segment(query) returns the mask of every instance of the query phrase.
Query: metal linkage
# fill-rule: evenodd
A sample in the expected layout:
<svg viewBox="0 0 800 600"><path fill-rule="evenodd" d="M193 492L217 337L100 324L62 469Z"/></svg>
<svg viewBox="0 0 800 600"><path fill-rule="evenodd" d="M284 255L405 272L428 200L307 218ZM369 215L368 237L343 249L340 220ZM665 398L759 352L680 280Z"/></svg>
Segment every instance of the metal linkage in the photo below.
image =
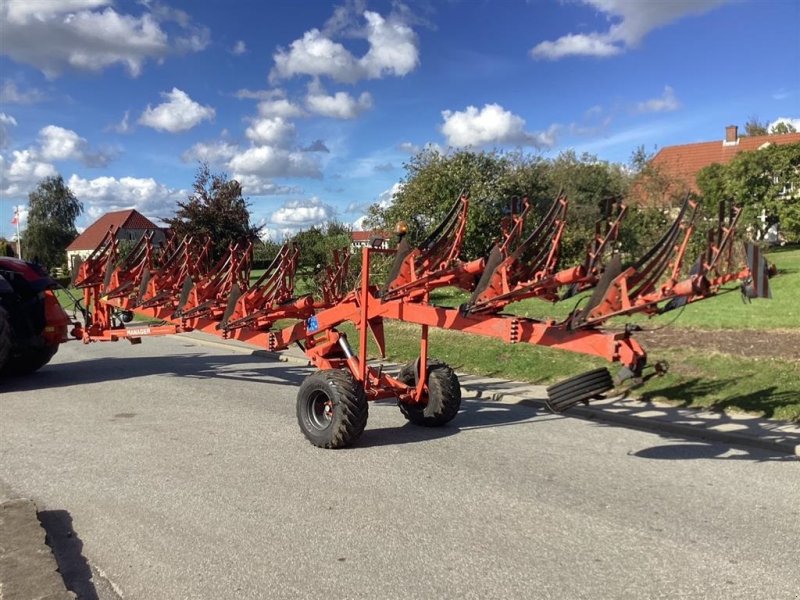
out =
<svg viewBox="0 0 800 600"><path fill-rule="evenodd" d="M292 303L294 291L294 279L297 267L299 252L296 244L291 242L283 245L279 252L266 270L252 285L240 287L240 283L234 283L228 298L227 305L218 327L227 332L245 327L250 327L256 329L267 328L279 318L302 318L310 313L312 301L308 296L304 296L301 303ZM299 317L296 309L305 309ZM283 305L284 311L277 310Z"/></svg>
<svg viewBox="0 0 800 600"><path fill-rule="evenodd" d="M190 318L209 317L216 320L221 318L228 304L230 295L235 288L242 289L248 286L253 251L252 242L248 241L229 245L228 252L218 260L209 273L195 279L189 274L184 278L181 294L173 314L173 318L185 320Z"/></svg>
<svg viewBox="0 0 800 600"><path fill-rule="evenodd" d="M625 270L618 255L613 258L604 272L586 306L572 314L566 322L570 328L599 325L611 317L639 312L655 315L713 296L722 285L739 279L747 284L755 274L765 273L752 295L760 297L770 297L766 274L766 263L756 247L749 244L747 266L736 268L733 247L735 228L741 210L731 205L720 204L717 227L708 232L706 247L685 278L682 274L685 254L697 220L697 204L687 197L668 231L643 257Z"/></svg>
<svg viewBox="0 0 800 600"><path fill-rule="evenodd" d="M387 300L403 296L411 296L419 300L431 289L451 285L472 289L475 280L480 274L483 260L465 265L457 260L465 237L469 200L466 195L460 195L443 220L417 248L412 249L406 238L402 236L396 250L395 258L385 285L381 293L382 297Z"/></svg>
<svg viewBox="0 0 800 600"><path fill-rule="evenodd" d="M179 241L168 243L167 247L161 255L160 264L154 271L145 271L138 292L133 300L131 308L144 309L149 308L166 307L171 310L175 308L183 289L184 283L187 279L198 279L208 272L208 262L212 245L210 240L206 240L201 246L190 236L186 236Z"/></svg>
<svg viewBox="0 0 800 600"><path fill-rule="evenodd" d="M138 289L145 274L153 268L153 257L154 253L152 239L153 235L151 231L140 238L130 251L112 271L107 271L110 275L104 282L103 291L105 296L109 298L128 297L133 295Z"/></svg>
<svg viewBox="0 0 800 600"><path fill-rule="evenodd" d="M536 229L512 253L505 256L500 247L496 247L489 259L483 276L468 302L461 308L467 313L498 312L511 303L530 298L535 298L555 302L569 297L595 284L602 269L604 252L618 239L620 223L626 212L626 206L609 200L603 203L603 214L595 224L595 234L587 246L585 258L582 264L557 271L560 247L566 221L567 199L560 193L545 217Z"/></svg>
<svg viewBox="0 0 800 600"><path fill-rule="evenodd" d="M109 278L118 258L119 253L115 226L111 227L95 250L85 259L79 265L73 277L72 286L83 289L102 285Z"/></svg>

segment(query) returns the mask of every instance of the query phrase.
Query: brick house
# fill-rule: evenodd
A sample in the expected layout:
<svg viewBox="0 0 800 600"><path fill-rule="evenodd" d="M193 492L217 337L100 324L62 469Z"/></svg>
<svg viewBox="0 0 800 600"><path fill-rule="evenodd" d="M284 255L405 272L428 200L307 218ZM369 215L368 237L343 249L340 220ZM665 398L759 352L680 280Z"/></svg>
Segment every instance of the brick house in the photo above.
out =
<svg viewBox="0 0 800 600"><path fill-rule="evenodd" d="M69 268L74 269L75 263L88 257L100 244L112 226L117 229L117 239L135 242L148 232L154 232L153 242L157 244L165 240L165 232L136 210L130 209L107 213L94 222L66 248Z"/></svg>
<svg viewBox="0 0 800 600"><path fill-rule="evenodd" d="M731 125L725 128L725 137L721 140L663 147L652 159L651 164L663 175L673 180L673 184L682 187L684 191L699 192L695 178L701 169L715 163L728 164L739 152L755 151L773 144L782 145L800 143L800 133L778 134L755 136L738 136L738 126Z"/></svg>
<svg viewBox="0 0 800 600"><path fill-rule="evenodd" d="M390 235L384 232L366 231L352 231L351 236L350 251L354 253L362 248L373 244L373 240L381 240L376 247L384 249L388 248Z"/></svg>

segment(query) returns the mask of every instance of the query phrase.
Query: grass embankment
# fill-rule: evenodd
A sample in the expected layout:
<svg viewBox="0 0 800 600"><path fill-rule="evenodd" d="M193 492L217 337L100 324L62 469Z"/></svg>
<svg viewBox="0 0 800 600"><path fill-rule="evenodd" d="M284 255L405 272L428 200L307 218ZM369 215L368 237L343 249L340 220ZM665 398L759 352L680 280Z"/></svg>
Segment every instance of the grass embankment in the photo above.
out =
<svg viewBox="0 0 800 600"><path fill-rule="evenodd" d="M649 348L650 364L665 359L671 367L664 377L651 377L642 385L628 391L644 400L668 400L684 406L754 412L777 419L800 421L800 361L776 358L743 358L705 349L667 347ZM773 301L758 300L744 304L738 291L691 305L676 319L677 311L650 319L638 318L633 320L646 328L657 328L668 324L673 327L696 328L698 336L713 335L709 329L733 329L741 331L743 343L747 340L748 330L791 330L796 332L800 344L800 250L772 252L768 258L779 267L779 277L772 279ZM430 354L447 362L459 371L544 384L608 363L600 359L536 346L505 344L497 340L476 337L457 332L430 329ZM419 328L408 324L386 321L387 358L400 362L413 360L418 354ZM518 303L513 312L524 316L564 318L574 306L576 300L554 305L530 300ZM465 294L453 290L442 290L434 298L435 303L456 306L465 300ZM357 337L353 329L346 329L352 344L357 345Z"/></svg>

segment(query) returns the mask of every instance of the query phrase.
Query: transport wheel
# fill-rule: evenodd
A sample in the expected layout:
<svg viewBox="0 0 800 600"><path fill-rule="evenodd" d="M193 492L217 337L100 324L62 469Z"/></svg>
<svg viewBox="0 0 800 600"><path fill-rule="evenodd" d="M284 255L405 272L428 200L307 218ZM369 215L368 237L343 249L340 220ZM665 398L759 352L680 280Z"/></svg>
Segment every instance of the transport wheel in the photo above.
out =
<svg viewBox="0 0 800 600"><path fill-rule="evenodd" d="M614 388L612 376L607 368L603 367L572 377L547 388L548 399L546 403L549 409L554 412L561 412L579 403L588 401Z"/></svg>
<svg viewBox="0 0 800 600"><path fill-rule="evenodd" d="M331 449L350 446L360 437L366 425L368 416L368 405L362 384L356 381L349 372L339 369L317 371L305 378L298 391L296 409L299 426L308 440L316 446Z"/></svg>
<svg viewBox="0 0 800 600"><path fill-rule="evenodd" d="M2 370L10 356L13 343L12 336L12 331L8 313L4 307L0 306L0 370Z"/></svg>
<svg viewBox="0 0 800 600"><path fill-rule="evenodd" d="M425 405L413 403L398 401L398 405L403 415L411 422L415 424L430 427L442 426L452 420L458 413L461 402L461 390L457 375L446 363L433 359L429 359L427 369L427 393L428 401ZM397 378L407 385L412 386L416 385L418 378L417 360L402 367Z"/></svg>

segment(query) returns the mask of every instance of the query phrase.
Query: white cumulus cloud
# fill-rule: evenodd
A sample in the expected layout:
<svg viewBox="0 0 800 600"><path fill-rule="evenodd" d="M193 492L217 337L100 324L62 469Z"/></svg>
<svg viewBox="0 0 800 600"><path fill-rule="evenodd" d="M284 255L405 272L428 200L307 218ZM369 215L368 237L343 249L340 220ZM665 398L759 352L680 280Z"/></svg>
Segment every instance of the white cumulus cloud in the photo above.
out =
<svg viewBox="0 0 800 600"><path fill-rule="evenodd" d="M330 219L335 215L335 211L332 206L324 203L317 197L313 197L309 199L287 201L282 207L273 213L270 219L270 223L280 226L294 228L306 228L324 223Z"/></svg>
<svg viewBox="0 0 800 600"><path fill-rule="evenodd" d="M71 69L97 72L114 65L123 65L132 76L138 76L147 60L162 60L170 54L203 50L208 43L209 34L207 29L193 25L185 13L154 4L153 9L138 16L116 12L112 0L5 0L0 6L0 28L3 32L2 52L18 62L34 66L51 78ZM176 22L179 32L171 36L161 25L172 21Z"/></svg>
<svg viewBox="0 0 800 600"><path fill-rule="evenodd" d="M168 217L174 214L178 201L183 199L188 195L188 191L171 188L150 178L119 177L100 177L93 179L86 179L73 174L66 183L74 193L84 204L88 216L95 219L107 212L134 208L152 220L158 220L163 217Z"/></svg>
<svg viewBox="0 0 800 600"><path fill-rule="evenodd" d="M112 153L103 151L91 151L86 139L78 135L75 131L52 125L48 125L41 129L38 136L39 147L38 156L45 161L57 161L76 160L92 167L99 167L106 166L113 158Z"/></svg>
<svg viewBox="0 0 800 600"><path fill-rule="evenodd" d="M42 178L58 175L55 167L50 163L41 160L37 153L32 149L11 152L10 165L5 157L0 155L0 195L9 198L21 198L27 195Z"/></svg>
<svg viewBox="0 0 800 600"><path fill-rule="evenodd" d="M546 132L527 132L525 120L505 109L497 103L485 105L481 110L474 106L469 106L463 111L442 110L444 122L441 129L449 145L456 147L474 146L479 147L491 144L509 144L540 147L553 147L558 126L552 125Z"/></svg>
<svg viewBox="0 0 800 600"><path fill-rule="evenodd" d="M286 147L294 138L296 132L294 124L286 120L282 117L275 117L255 118L245 132L246 137L254 143L261 145L269 145L281 147Z"/></svg>
<svg viewBox="0 0 800 600"><path fill-rule="evenodd" d="M372 97L368 92L364 92L356 99L348 93L340 91L330 96L321 89L315 89L307 94L306 99L306 107L310 112L327 117L341 119L353 119L372 107Z"/></svg>
<svg viewBox="0 0 800 600"><path fill-rule="evenodd" d="M533 58L555 60L568 56L583 56L606 57L613 56L635 46L651 31L687 16L704 14L730 0L680 0L645 2L637 0L581 0L586 4L603 14L613 23L607 31L576 34L567 34L553 41L544 41L536 45L530 53Z"/></svg>
<svg viewBox="0 0 800 600"><path fill-rule="evenodd" d="M199 161L208 163L214 165L225 163L231 159L238 152L238 146L227 141L223 140L208 142L199 142L195 144L188 149L181 155L181 159L185 162Z"/></svg>
<svg viewBox="0 0 800 600"><path fill-rule="evenodd" d="M234 178L239 179L243 175L256 175L263 178L284 177L302 177L317 178L321 177L321 172L317 163L306 153L268 146L255 146L234 155L228 163L229 168L234 172Z"/></svg>
<svg viewBox="0 0 800 600"><path fill-rule="evenodd" d="M204 106L191 99L187 93L177 88L173 88L171 92L164 92L160 95L167 101L154 107L148 106L139 119L139 123L157 130L173 133L178 133L191 129L203 121L213 119L215 115L215 109L210 106Z"/></svg>
<svg viewBox="0 0 800 600"><path fill-rule="evenodd" d="M238 56L246 53L247 51L246 43L242 40L238 40L234 45L232 49L231 48L231 53Z"/></svg>
<svg viewBox="0 0 800 600"><path fill-rule="evenodd" d="M353 83L362 79L375 79L387 76L403 76L413 71L419 65L419 56L417 36L401 15L393 14L385 17L375 12L365 11L361 15L365 23L354 35L367 40L369 48L363 56L357 57L341 43L332 39L333 31L321 31L316 28L309 30L300 38L293 41L287 49L279 48L273 57L275 63L270 75L271 80L285 79L300 75L316 77L326 76L338 82Z"/></svg>
<svg viewBox="0 0 800 600"><path fill-rule="evenodd" d="M674 111L680 108L680 103L674 92L673 88L669 86L665 86L663 93L660 97L654 98L641 102L636 105L636 111L641 113L652 112L669 112Z"/></svg>

